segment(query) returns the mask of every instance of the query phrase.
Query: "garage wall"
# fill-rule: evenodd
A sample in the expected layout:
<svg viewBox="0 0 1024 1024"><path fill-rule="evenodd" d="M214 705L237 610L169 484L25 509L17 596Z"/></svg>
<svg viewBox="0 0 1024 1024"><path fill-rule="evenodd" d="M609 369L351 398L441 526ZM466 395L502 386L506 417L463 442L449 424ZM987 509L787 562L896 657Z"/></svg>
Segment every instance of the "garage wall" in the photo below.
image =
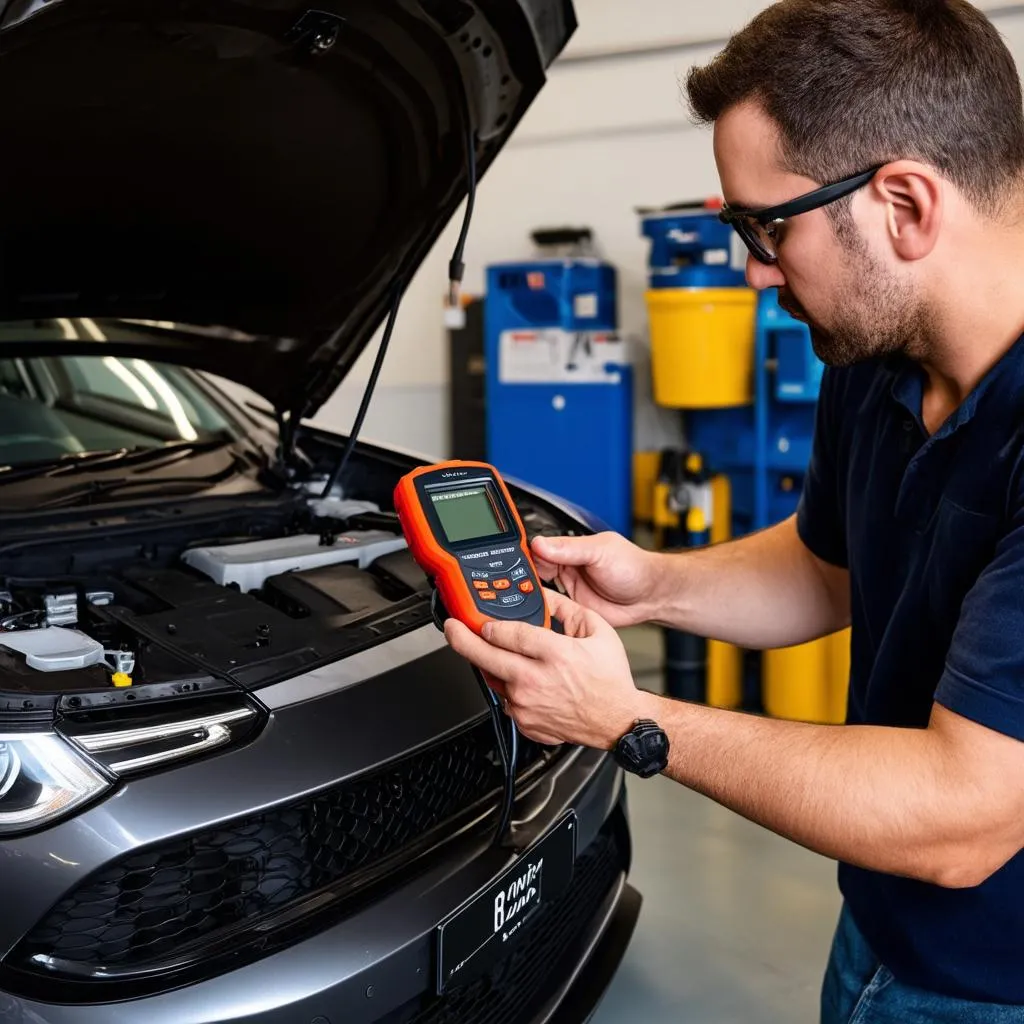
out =
<svg viewBox="0 0 1024 1024"><path fill-rule="evenodd" d="M646 253L634 208L714 195L718 188L708 132L690 126L678 84L690 65L710 59L727 37L766 5L762 0L723 0L713 5L699 5L689 0L575 0L580 27L562 59L551 70L548 83L515 136L481 184L467 250L466 291L482 292L485 266L492 261L530 256L529 230L542 224L589 224L604 254L619 270L621 330L637 340L638 384L637 447L657 446L675 437L674 418L650 403L646 368L646 320L643 301ZM437 457L447 457L448 353L441 311L447 263L458 233L459 213L415 278L403 302L388 358L364 428L365 436ZM370 350L315 421L342 432L349 428L374 356ZM1024 67L1024 5L980 0L1006 38L1019 66Z"/></svg>

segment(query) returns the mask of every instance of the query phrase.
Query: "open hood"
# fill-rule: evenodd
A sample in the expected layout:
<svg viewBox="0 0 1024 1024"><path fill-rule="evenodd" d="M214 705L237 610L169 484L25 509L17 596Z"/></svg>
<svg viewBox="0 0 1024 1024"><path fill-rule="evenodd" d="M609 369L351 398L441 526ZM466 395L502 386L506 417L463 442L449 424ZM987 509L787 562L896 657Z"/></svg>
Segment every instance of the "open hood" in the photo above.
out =
<svg viewBox="0 0 1024 1024"><path fill-rule="evenodd" d="M249 386L282 410L309 416L330 396L384 318L397 276L407 281L467 194L467 144L473 134L479 175L485 171L543 84L546 69L576 28L571 0L329 0L314 7L288 0L0 0L0 196L0 321L88 319L89 332L72 331L52 342L54 350L138 354L211 371ZM7 354L20 347L16 337L0 345Z"/></svg>

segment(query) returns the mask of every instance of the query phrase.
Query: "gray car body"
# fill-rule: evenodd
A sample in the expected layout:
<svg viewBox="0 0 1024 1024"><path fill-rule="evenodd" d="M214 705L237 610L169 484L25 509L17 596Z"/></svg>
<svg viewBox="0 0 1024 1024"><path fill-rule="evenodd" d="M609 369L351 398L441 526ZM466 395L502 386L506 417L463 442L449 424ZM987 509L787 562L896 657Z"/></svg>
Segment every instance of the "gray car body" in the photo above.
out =
<svg viewBox="0 0 1024 1024"><path fill-rule="evenodd" d="M272 713L267 727L254 743L205 761L127 783L112 798L59 825L30 837L0 842L0 946L6 953L58 898L103 864L134 849L266 808L357 775L482 717L483 703L471 673L448 650L435 628L427 627L319 671L278 684L259 695ZM492 848L488 830L468 829L465 837L453 841L423 875L337 925L282 952L182 990L119 1003L55 1005L0 993L0 1019L6 1024L208 1024L225 1021L265 1024L372 1022L431 988L437 925L507 867L516 855ZM521 845L539 838L570 809L577 814L581 851L624 801L622 772L605 753L579 749L565 757L516 808L515 821ZM584 952L593 952L630 895L624 873L585 939ZM570 975L540 1019L553 1012L573 987ZM381 707L399 707L406 713L389 715L387 729L382 728Z"/></svg>

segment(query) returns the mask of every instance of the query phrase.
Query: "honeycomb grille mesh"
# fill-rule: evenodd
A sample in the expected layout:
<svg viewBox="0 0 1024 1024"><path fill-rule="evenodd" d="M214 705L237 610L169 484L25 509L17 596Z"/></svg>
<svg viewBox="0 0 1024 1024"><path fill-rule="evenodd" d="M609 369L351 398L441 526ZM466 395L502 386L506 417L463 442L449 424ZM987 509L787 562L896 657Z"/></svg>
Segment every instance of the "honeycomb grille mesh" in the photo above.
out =
<svg viewBox="0 0 1024 1024"><path fill-rule="evenodd" d="M31 959L36 953L83 968L125 969L162 963L184 949L215 942L221 932L281 911L319 891L410 849L417 841L496 792L503 778L489 721L389 767L302 800L179 839L161 843L112 861L63 898L20 944L14 958L32 970ZM543 748L527 742L520 749L520 772L538 761Z"/></svg>

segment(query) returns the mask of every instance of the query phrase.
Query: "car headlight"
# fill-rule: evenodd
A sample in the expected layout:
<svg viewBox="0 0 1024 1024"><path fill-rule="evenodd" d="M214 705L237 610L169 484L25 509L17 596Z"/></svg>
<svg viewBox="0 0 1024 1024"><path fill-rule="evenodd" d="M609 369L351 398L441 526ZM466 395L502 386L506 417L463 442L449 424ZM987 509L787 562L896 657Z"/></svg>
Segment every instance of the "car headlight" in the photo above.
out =
<svg viewBox="0 0 1024 1024"><path fill-rule="evenodd" d="M107 789L110 784L67 743L54 733L0 733L0 838L12 833L36 828L51 823Z"/></svg>

